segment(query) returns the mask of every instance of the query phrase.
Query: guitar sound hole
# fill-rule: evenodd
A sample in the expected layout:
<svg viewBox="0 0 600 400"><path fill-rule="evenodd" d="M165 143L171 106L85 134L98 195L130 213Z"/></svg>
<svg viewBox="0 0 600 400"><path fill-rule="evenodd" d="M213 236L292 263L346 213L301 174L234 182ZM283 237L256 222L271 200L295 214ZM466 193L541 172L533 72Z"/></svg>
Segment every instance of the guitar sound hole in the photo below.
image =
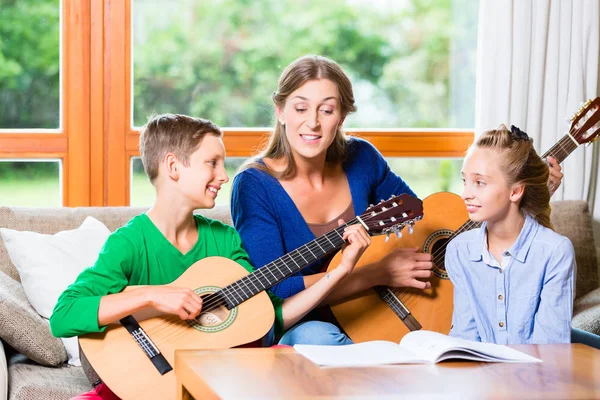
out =
<svg viewBox="0 0 600 400"><path fill-rule="evenodd" d="M431 253L433 257L436 268L441 271L446 271L444 263L446 247L448 240L447 238L441 238L433 244L432 248Z"/></svg>
<svg viewBox="0 0 600 400"><path fill-rule="evenodd" d="M225 306L221 306L216 308L210 303L214 303L215 299L206 298L207 294L200 297L203 299L203 309L200 314L196 319L196 323L197 323L203 327L212 327L217 326L223 323L227 318L229 314L229 310Z"/></svg>
<svg viewBox="0 0 600 400"><path fill-rule="evenodd" d="M223 331L233 324L237 316L238 306L231 309L227 309L225 302L219 295L215 296L214 293L222 289L215 286L203 286L194 290L203 300L203 307L199 316L192 320L187 320L187 323L196 330L207 333L213 333Z"/></svg>

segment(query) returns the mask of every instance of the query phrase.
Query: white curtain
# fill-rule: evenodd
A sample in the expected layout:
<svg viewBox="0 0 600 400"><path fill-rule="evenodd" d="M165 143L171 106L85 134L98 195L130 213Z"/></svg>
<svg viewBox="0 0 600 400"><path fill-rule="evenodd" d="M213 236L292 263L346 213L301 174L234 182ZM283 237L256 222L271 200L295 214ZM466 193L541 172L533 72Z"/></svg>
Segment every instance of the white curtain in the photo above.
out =
<svg viewBox="0 0 600 400"><path fill-rule="evenodd" d="M495 128L501 123L516 125L534 138L537 151L542 154L564 136L569 127L568 119L577 111L585 100L599 96L600 0L481 0L479 16L476 105L476 135L485 130ZM569 199L583 199L589 202L595 220L596 246L600 246L600 178L598 173L600 152L600 141L591 146L577 148L563 163L564 180L552 200Z"/></svg>

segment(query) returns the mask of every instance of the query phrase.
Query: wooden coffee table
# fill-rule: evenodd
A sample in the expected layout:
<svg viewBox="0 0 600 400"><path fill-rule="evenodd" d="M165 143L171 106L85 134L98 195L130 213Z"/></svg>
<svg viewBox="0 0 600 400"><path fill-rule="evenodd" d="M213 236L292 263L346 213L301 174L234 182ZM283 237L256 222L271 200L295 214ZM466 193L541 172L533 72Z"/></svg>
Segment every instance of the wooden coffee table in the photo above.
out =
<svg viewBox="0 0 600 400"><path fill-rule="evenodd" d="M444 362L434 365L417 364L353 368L321 368L300 355L290 348L260 349L197 350L176 351L175 370L178 388L177 399L298 398L388 398L394 397L428 399L566 399L570 398L585 399L600 398L600 351L581 344L561 345L528 345L510 346L544 360L539 364L485 363L461 361Z"/></svg>

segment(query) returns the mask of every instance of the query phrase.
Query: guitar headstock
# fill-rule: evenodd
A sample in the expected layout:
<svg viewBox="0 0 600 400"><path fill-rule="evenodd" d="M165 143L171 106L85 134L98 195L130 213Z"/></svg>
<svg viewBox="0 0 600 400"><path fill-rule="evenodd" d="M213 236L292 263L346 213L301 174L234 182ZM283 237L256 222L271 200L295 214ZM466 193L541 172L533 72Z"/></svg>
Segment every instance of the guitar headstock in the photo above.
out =
<svg viewBox="0 0 600 400"><path fill-rule="evenodd" d="M401 237L401 230L408 225L411 232L414 224L419 220L423 218L423 208L422 201L419 199L407 194L403 194L399 196L393 196L386 201L383 200L378 204L370 206L360 217L368 227L370 235L376 235L396 233Z"/></svg>
<svg viewBox="0 0 600 400"><path fill-rule="evenodd" d="M587 101L581 108L571 119L571 126L569 132L572 137L580 144L589 143L596 139L600 133L600 97L596 97L595 99Z"/></svg>

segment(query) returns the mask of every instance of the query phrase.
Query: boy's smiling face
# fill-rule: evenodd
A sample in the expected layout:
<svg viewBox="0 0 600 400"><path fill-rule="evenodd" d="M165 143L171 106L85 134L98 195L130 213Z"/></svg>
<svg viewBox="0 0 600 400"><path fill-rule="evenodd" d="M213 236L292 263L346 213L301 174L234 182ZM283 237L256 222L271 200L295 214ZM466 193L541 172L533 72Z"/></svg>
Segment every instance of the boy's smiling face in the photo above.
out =
<svg viewBox="0 0 600 400"><path fill-rule="evenodd" d="M216 198L221 186L229 180L224 164L225 156L225 149L221 138L212 134L206 134L195 151L190 156L188 162L188 167L179 162L178 170L179 169L177 184L183 196L191 203L194 208L210 208L214 207Z"/></svg>

